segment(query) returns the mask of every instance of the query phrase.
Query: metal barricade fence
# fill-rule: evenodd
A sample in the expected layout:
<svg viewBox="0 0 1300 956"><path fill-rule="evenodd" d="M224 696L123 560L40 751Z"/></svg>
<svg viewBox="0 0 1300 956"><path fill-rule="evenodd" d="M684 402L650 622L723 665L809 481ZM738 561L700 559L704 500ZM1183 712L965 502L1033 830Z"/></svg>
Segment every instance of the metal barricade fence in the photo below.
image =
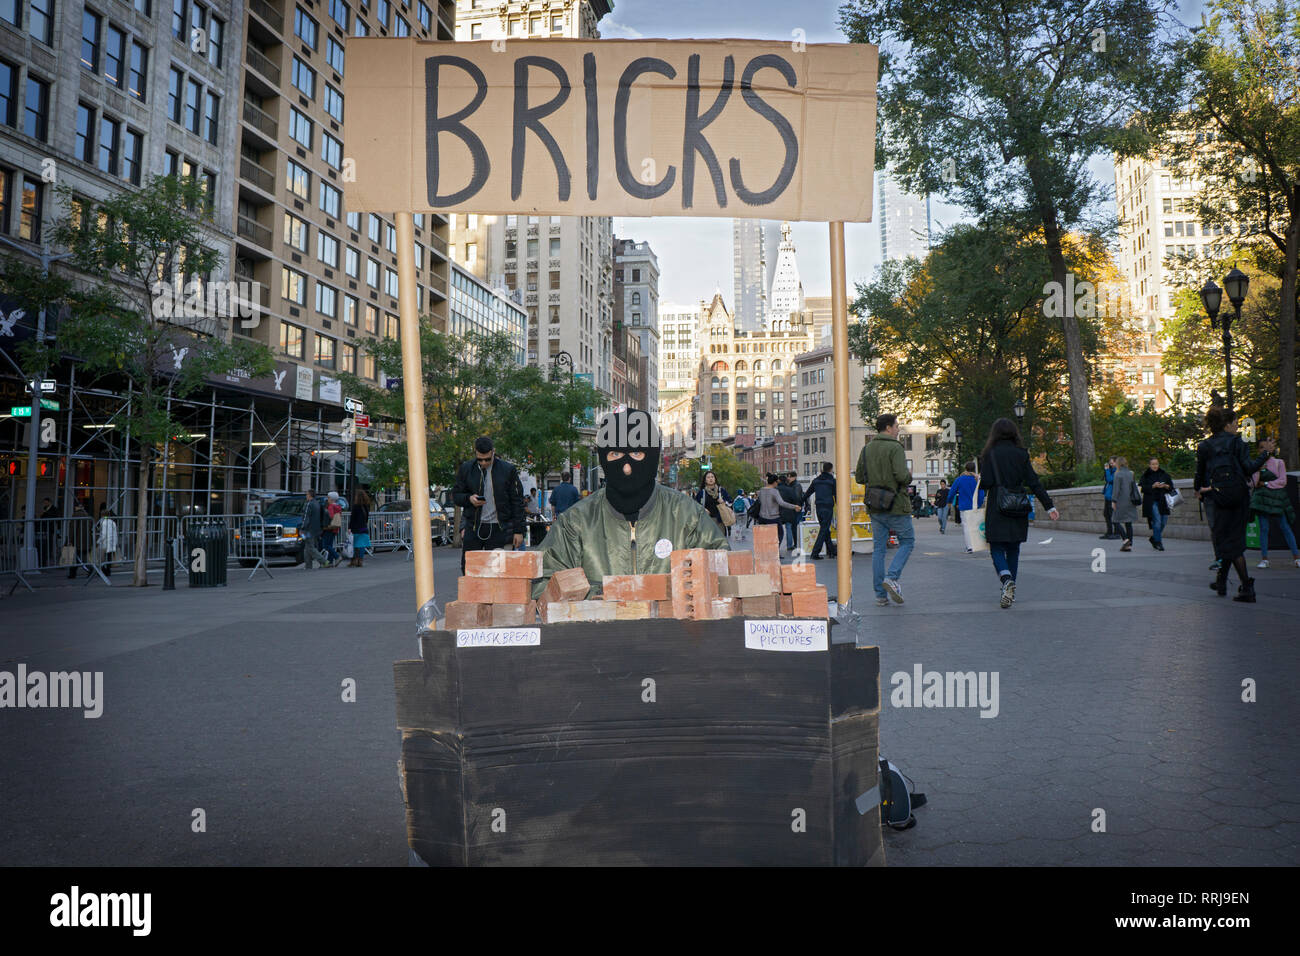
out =
<svg viewBox="0 0 1300 956"><path fill-rule="evenodd" d="M405 549L410 557L413 558L411 512L376 512L371 514L368 524L372 551Z"/></svg>
<svg viewBox="0 0 1300 956"><path fill-rule="evenodd" d="M35 561L23 561L26 542L26 522L22 519L0 519L0 575L13 574L17 579L11 591L20 583L32 590L25 574L85 570L89 579L95 575L109 585L108 573L114 567L120 568L133 566L139 546L136 520L134 516L94 519L87 515L33 519ZM174 516L150 516L146 522L145 540L146 566L157 565L150 570L159 570L167 552L167 540L176 534L177 520ZM111 524L100 524L105 519Z"/></svg>

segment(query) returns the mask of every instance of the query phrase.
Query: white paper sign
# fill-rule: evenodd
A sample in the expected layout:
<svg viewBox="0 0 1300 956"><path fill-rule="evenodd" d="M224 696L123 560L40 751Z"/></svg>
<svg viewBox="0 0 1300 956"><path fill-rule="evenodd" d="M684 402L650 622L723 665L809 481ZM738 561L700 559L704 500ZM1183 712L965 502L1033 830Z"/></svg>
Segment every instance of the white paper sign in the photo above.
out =
<svg viewBox="0 0 1300 956"><path fill-rule="evenodd" d="M458 629L456 647L495 647L540 646L540 628L492 628Z"/></svg>
<svg viewBox="0 0 1300 956"><path fill-rule="evenodd" d="M825 620L745 620L745 646L749 649L796 652L826 651L828 647L828 625Z"/></svg>

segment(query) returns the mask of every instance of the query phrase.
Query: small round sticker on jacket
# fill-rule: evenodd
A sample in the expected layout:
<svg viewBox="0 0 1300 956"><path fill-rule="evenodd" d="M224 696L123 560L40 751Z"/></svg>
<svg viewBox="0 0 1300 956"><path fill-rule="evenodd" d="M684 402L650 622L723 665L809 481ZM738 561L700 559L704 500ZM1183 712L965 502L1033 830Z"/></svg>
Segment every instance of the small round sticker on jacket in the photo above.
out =
<svg viewBox="0 0 1300 956"><path fill-rule="evenodd" d="M656 557L660 559L665 559L669 557L673 549L671 541L666 538L661 538L656 542L654 550Z"/></svg>

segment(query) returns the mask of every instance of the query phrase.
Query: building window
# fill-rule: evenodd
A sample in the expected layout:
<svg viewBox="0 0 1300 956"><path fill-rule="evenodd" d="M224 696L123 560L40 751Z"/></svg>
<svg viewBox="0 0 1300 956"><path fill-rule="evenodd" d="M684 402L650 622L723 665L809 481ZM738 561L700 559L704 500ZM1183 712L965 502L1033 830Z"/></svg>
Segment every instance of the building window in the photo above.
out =
<svg viewBox="0 0 1300 956"><path fill-rule="evenodd" d="M385 248L392 253L396 253L396 231L393 225L385 223Z"/></svg>
<svg viewBox="0 0 1300 956"><path fill-rule="evenodd" d="M299 327L281 321L280 328L280 349L288 356L292 358L303 358L304 330Z"/></svg>
<svg viewBox="0 0 1300 956"><path fill-rule="evenodd" d="M300 305L306 305L306 289L307 279L304 274L295 270L282 266L282 298Z"/></svg>
<svg viewBox="0 0 1300 956"><path fill-rule="evenodd" d="M365 331L372 334L377 334L378 322L378 309L373 305L367 304L365 308Z"/></svg>
<svg viewBox="0 0 1300 956"><path fill-rule="evenodd" d="M316 311L321 314L331 319L337 317L337 291L331 287L318 281L316 285Z"/></svg>
<svg viewBox="0 0 1300 956"><path fill-rule="evenodd" d="M367 232L368 238L375 243L379 243L381 238L381 230L382 222L378 216L372 213L368 215Z"/></svg>
<svg viewBox="0 0 1300 956"><path fill-rule="evenodd" d="M285 212L284 217L284 225L283 240L286 245L301 252L305 252L308 248L309 236L309 226L305 221L290 213Z"/></svg>
<svg viewBox="0 0 1300 956"><path fill-rule="evenodd" d="M337 268L338 260L338 242L334 237L318 229L317 256L318 260L332 268Z"/></svg>
<svg viewBox="0 0 1300 956"><path fill-rule="evenodd" d="M355 279L359 277L359 252L355 248L348 246L345 251L345 273L350 277Z"/></svg>
<svg viewBox="0 0 1300 956"><path fill-rule="evenodd" d="M355 36L360 37L368 36L368 28L364 20L359 15L355 21Z"/></svg>
<svg viewBox="0 0 1300 956"><path fill-rule="evenodd" d="M322 131L322 159L330 166L336 170L341 169L342 157L341 158L342 145L341 141Z"/></svg>
<svg viewBox="0 0 1300 956"><path fill-rule="evenodd" d="M341 192L337 189L322 180L319 185L319 208L332 218L338 218L340 214L341 202Z"/></svg>
<svg viewBox="0 0 1300 956"><path fill-rule="evenodd" d="M317 50L318 23L304 11L299 5L295 10L294 33L300 39L313 51Z"/></svg>
<svg viewBox="0 0 1300 956"><path fill-rule="evenodd" d="M341 93L330 84L325 84L324 106L326 113L332 117L336 122L343 122L343 97Z"/></svg>
<svg viewBox="0 0 1300 956"><path fill-rule="evenodd" d="M398 317L385 312L385 338L395 340L400 339L400 330Z"/></svg>
<svg viewBox="0 0 1300 956"><path fill-rule="evenodd" d="M27 80L24 122L24 131L28 136L43 141L48 139L49 84L34 77L29 74Z"/></svg>
<svg viewBox="0 0 1300 956"><path fill-rule="evenodd" d="M286 182L289 192L303 200L310 200L310 173L303 167L292 160L288 160Z"/></svg>
<svg viewBox="0 0 1300 956"><path fill-rule="evenodd" d="M220 98L217 94L209 91L206 93L204 123L204 137L209 143L216 144L218 140L218 133Z"/></svg>
<svg viewBox="0 0 1300 956"><path fill-rule="evenodd" d="M393 269L385 268L385 291L392 297L397 298L399 294L398 274Z"/></svg>
<svg viewBox="0 0 1300 956"><path fill-rule="evenodd" d="M172 66L169 71L168 102L168 117L174 122L179 124L182 120L182 100L183 72Z"/></svg>
<svg viewBox="0 0 1300 956"><path fill-rule="evenodd" d="M345 325L355 326L357 322L357 318L358 300L354 297L349 295L345 295L343 300L344 304L343 314L342 318Z"/></svg>
<svg viewBox="0 0 1300 956"><path fill-rule="evenodd" d="M125 77L126 37L122 30L110 23L106 29L104 49L104 77L108 83L119 88L123 88Z"/></svg>
<svg viewBox="0 0 1300 956"><path fill-rule="evenodd" d="M341 77L344 73L344 47L332 36L327 38L327 61L332 69Z"/></svg>
<svg viewBox="0 0 1300 956"><path fill-rule="evenodd" d="M331 0L330 5L330 16L341 28L346 33L350 25L350 10L346 3L341 0Z"/></svg>
<svg viewBox="0 0 1300 956"><path fill-rule="evenodd" d="M289 127L289 136L310 151L313 146L313 123L307 116L295 108L291 108L291 113Z"/></svg>
<svg viewBox="0 0 1300 956"><path fill-rule="evenodd" d="M367 284L376 289L380 288L379 281L379 263L375 260L367 258Z"/></svg>
<svg viewBox="0 0 1300 956"><path fill-rule="evenodd" d="M346 221L348 228L354 231L359 231L360 227L360 214L356 212L350 212L346 214Z"/></svg>
<svg viewBox="0 0 1300 956"><path fill-rule="evenodd" d="M117 174L119 166L120 132L120 122L102 116L100 123L99 148L98 168L103 172L113 175Z"/></svg>
<svg viewBox="0 0 1300 956"><path fill-rule="evenodd" d="M128 78L128 90L129 94L143 103L146 99L146 95L148 72L148 61L149 53L148 48L133 40L131 47L131 57Z"/></svg>
<svg viewBox="0 0 1300 956"><path fill-rule="evenodd" d="M52 45L53 8L54 0L31 0L30 11L29 36L47 45ZM16 10L19 0L14 0L15 12L15 18L17 15Z"/></svg>
<svg viewBox="0 0 1300 956"><path fill-rule="evenodd" d="M356 374L356 346L345 344L341 348L339 367L339 371Z"/></svg>
<svg viewBox="0 0 1300 956"><path fill-rule="evenodd" d="M315 71L304 63L296 54L292 59L291 72L291 83L299 91L311 99L315 98L316 76Z"/></svg>
<svg viewBox="0 0 1300 956"><path fill-rule="evenodd" d="M33 242L39 242L41 237L41 224L43 200L43 185L33 177L23 176L19 231L19 238Z"/></svg>
<svg viewBox="0 0 1300 956"><path fill-rule="evenodd" d="M364 354L362 362L362 377L372 381L377 381L377 370L374 356L367 352ZM358 18L358 24L363 22Z"/></svg>
<svg viewBox="0 0 1300 956"><path fill-rule="evenodd" d="M141 133L128 129L123 138L123 154L122 177L136 186L141 183L141 175L143 148L143 137Z"/></svg>
<svg viewBox="0 0 1300 956"><path fill-rule="evenodd" d="M417 20L425 30L431 30L431 9L423 2L417 3Z"/></svg>
<svg viewBox="0 0 1300 956"><path fill-rule="evenodd" d="M186 82L184 108L184 126L193 133L200 134L200 103L201 85L192 78L187 78Z"/></svg>
<svg viewBox="0 0 1300 956"><path fill-rule="evenodd" d="M210 20L208 32L207 58L211 65L220 69L224 44L224 22L213 15Z"/></svg>
<svg viewBox="0 0 1300 956"><path fill-rule="evenodd" d="M396 37L405 37L409 35L409 24L405 19L399 15L395 17L395 28L394 32Z"/></svg>
<svg viewBox="0 0 1300 956"><path fill-rule="evenodd" d="M187 21L186 10L186 0L173 0L173 4L172 21L171 25L173 34L175 38L184 40L187 38L186 33L186 25Z"/></svg>
<svg viewBox="0 0 1300 956"><path fill-rule="evenodd" d="M89 10L84 10L82 22L81 61L84 68L92 73L97 73L99 66L101 17Z"/></svg>

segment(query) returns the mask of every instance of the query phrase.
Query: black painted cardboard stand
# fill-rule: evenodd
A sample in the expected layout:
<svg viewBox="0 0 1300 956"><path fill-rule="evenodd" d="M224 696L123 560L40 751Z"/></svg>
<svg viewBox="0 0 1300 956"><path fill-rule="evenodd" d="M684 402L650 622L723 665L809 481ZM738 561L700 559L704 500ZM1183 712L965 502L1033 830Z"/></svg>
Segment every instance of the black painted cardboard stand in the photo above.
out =
<svg viewBox="0 0 1300 956"><path fill-rule="evenodd" d="M456 648L456 632L426 632L420 637L422 660L395 662L398 726L402 731L402 774L410 846L421 862L436 865L884 865L876 790L878 779L879 649L832 643L826 652L778 652L745 648L743 619L704 622L659 620L541 626L540 646Z"/></svg>

